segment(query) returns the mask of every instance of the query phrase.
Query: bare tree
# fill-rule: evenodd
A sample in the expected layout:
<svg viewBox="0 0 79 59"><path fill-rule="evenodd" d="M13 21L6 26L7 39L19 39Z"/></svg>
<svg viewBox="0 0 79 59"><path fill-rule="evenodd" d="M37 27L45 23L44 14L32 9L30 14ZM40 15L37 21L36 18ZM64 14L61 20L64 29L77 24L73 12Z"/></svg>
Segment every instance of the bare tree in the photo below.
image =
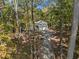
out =
<svg viewBox="0 0 79 59"><path fill-rule="evenodd" d="M78 27L78 22L79 18L78 20L79 16L79 0L74 0L74 12L72 25L72 30L70 40L69 46L67 59L73 59L74 51L76 43L76 39Z"/></svg>

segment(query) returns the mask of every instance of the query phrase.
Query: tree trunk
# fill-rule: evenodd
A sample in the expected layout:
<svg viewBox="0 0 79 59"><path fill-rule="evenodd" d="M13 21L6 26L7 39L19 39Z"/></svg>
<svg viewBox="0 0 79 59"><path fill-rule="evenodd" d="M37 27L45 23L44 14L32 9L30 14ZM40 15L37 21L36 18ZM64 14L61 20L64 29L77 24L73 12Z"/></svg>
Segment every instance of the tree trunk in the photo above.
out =
<svg viewBox="0 0 79 59"><path fill-rule="evenodd" d="M74 52L76 41L77 32L78 28L78 22L79 18L78 20L79 16L79 0L74 0L74 13L72 25L72 30L70 40L69 46L67 59L73 59Z"/></svg>

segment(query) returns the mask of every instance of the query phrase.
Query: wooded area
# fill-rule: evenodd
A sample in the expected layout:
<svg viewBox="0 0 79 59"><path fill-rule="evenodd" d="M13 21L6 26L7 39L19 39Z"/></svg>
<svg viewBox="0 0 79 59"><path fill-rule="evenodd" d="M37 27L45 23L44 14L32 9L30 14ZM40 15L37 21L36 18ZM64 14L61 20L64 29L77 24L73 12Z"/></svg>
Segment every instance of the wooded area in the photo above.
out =
<svg viewBox="0 0 79 59"><path fill-rule="evenodd" d="M78 27L79 13L78 8L79 10L79 0L0 0L0 59L79 59L79 32Z"/></svg>

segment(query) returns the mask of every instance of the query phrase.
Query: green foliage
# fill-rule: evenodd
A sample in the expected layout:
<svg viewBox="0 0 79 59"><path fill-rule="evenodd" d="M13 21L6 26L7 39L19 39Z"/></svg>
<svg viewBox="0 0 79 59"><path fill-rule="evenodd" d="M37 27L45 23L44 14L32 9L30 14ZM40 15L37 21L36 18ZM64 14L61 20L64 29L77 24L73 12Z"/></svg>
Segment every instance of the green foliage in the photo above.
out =
<svg viewBox="0 0 79 59"><path fill-rule="evenodd" d="M0 34L0 59L3 59L7 58L8 59L12 59L12 55L11 54L16 51L15 43L14 45L13 42L12 43L11 38L9 34Z"/></svg>
<svg viewBox="0 0 79 59"><path fill-rule="evenodd" d="M48 21L49 21L49 23L52 27L56 27L57 26L58 29L60 27L60 24L62 22L64 27L66 26L71 26L72 14L73 12L72 11L73 11L73 1L70 0L62 0L61 1L59 0L57 1L56 6L53 6L53 7L49 7L49 13L46 15L49 16L49 20ZM66 25L64 26L64 25Z"/></svg>
<svg viewBox="0 0 79 59"><path fill-rule="evenodd" d="M22 51L18 51L23 55L21 56L27 56L27 54L30 55L30 50L29 50L31 46L30 47L30 42L29 45L23 45L22 47L22 41L18 40L21 38L15 38L15 36L13 42L12 40L12 36L11 38L13 28L17 29L18 27L18 33L21 26L22 28L26 29L24 30L28 29L33 20L31 20L32 16L31 18L32 14L31 16L32 9L31 11L32 7L31 9L31 1L29 0L19 0L19 4L17 14L18 12L18 20L16 19L16 15L13 7L11 7L7 2L6 6L5 4L3 9L2 7L2 17L0 17L0 41L2 41L2 43L0 45L0 53L3 53L1 54L0 54L0 58L6 59L4 58L11 59L13 58L11 54L15 55L18 47L19 48L21 49L18 49ZM67 29L70 33L69 27L70 29L72 18L73 4L73 0L58 0L56 3L56 5L50 5L41 10L37 10L35 5L33 8L34 20L34 21L43 20L48 22L49 27L50 27L56 30L60 30L61 25L63 24L63 29ZM34 0L35 3L39 3L38 0ZM17 27L17 21L19 22Z"/></svg>

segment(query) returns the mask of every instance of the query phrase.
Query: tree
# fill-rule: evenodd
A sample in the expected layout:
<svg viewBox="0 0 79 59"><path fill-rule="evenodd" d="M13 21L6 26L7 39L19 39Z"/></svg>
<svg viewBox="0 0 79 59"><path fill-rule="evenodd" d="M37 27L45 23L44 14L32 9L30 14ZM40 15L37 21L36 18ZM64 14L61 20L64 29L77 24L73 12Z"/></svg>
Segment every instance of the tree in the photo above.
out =
<svg viewBox="0 0 79 59"><path fill-rule="evenodd" d="M79 10L78 12L79 8L79 0L75 0L74 3L74 13L72 25L72 30L70 40L69 46L67 59L73 59L74 52L76 41L77 34L78 26L79 14Z"/></svg>

